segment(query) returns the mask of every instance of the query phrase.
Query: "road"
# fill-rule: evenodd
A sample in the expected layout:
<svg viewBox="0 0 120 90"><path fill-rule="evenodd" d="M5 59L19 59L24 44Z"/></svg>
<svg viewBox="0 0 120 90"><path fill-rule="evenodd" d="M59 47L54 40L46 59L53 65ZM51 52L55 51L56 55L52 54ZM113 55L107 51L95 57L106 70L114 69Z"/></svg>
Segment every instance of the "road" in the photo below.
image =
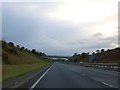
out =
<svg viewBox="0 0 120 90"><path fill-rule="evenodd" d="M40 76L37 76L35 81L29 86L33 89L38 88L118 88L118 72L110 71L108 71L97 69L85 67L77 66L69 64L65 64L57 63L58 62L54 63L48 70L47 68L47 71Z"/></svg>

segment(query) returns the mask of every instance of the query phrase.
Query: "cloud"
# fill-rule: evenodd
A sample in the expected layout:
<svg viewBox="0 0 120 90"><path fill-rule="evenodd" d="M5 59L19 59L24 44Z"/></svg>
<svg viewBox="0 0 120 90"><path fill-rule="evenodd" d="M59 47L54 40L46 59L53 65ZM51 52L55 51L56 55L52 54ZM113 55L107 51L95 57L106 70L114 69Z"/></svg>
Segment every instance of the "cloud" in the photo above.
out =
<svg viewBox="0 0 120 90"><path fill-rule="evenodd" d="M99 21L105 18L110 17L108 16L112 14L113 13L114 13L116 7L114 6L117 5L117 1L112 0L108 1L108 0L103 1L101 0L101 2L97 3L96 0L90 0L92 1L86 0L65 0L60 2L63 2L61 3L57 6L55 10L52 10L47 13L47 15L50 19L62 21L68 21L68 22L70 21L74 23L94 22Z"/></svg>
<svg viewBox="0 0 120 90"><path fill-rule="evenodd" d="M75 52L80 52L78 53L87 52L92 52L96 50L97 49L106 48L112 48L116 47L117 41L117 28L113 28L113 27L117 27L117 18L116 20L117 12L117 7L114 7L117 3L112 0L99 1L99 4L96 0L92 0L92 2L88 1L89 0L84 1L80 0L70 1L66 0L62 1L56 0L57 1L49 2L43 2L43 1L39 3L33 2L19 2L3 3L2 13L3 17L2 24L3 28L3 39L7 40L8 41L12 41L19 45L27 47L31 49L34 48L38 50L42 51L48 54L67 55L71 55Z"/></svg>
<svg viewBox="0 0 120 90"><path fill-rule="evenodd" d="M92 35L96 37L102 36L102 33L99 32L94 34Z"/></svg>

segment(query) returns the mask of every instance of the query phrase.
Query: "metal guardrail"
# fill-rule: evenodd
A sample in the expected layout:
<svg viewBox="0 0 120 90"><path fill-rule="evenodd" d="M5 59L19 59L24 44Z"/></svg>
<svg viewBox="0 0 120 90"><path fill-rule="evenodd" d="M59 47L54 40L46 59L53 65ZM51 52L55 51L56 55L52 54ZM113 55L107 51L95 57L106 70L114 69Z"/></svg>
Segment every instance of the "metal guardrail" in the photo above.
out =
<svg viewBox="0 0 120 90"><path fill-rule="evenodd" d="M74 63L74 65L82 66L89 67L98 68L107 70L111 70L120 71L120 64L111 64L97 63L84 63L82 64L78 63Z"/></svg>
<svg viewBox="0 0 120 90"><path fill-rule="evenodd" d="M87 67L91 67L104 69L115 70L116 70L120 71L120 64L89 64L85 66Z"/></svg>

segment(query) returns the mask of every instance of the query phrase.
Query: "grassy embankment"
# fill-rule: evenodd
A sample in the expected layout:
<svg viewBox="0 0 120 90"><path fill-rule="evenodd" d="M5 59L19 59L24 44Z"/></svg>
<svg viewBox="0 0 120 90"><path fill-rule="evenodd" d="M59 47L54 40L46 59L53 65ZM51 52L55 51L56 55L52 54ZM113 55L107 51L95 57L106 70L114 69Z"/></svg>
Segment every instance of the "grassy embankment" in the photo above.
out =
<svg viewBox="0 0 120 90"><path fill-rule="evenodd" d="M120 47L118 48L117 48L109 50L102 52L100 52L95 54L96 58L96 60L91 63L96 63L94 64L98 63L101 64L99 63L104 64L120 64L120 56L119 58ZM80 58L82 57L78 55L77 58L76 62L80 62L81 61L85 62L89 62L89 56L84 57L86 58Z"/></svg>
<svg viewBox="0 0 120 90"><path fill-rule="evenodd" d="M0 41L0 84L2 80L2 43Z"/></svg>
<svg viewBox="0 0 120 90"><path fill-rule="evenodd" d="M46 66L50 64L47 60L45 60L42 58L34 54L29 51L23 50L19 50L21 49L14 46L12 46L6 43L2 43L3 47L2 45L2 81L4 82L10 80L14 78L16 78L29 72L35 70L39 69Z"/></svg>

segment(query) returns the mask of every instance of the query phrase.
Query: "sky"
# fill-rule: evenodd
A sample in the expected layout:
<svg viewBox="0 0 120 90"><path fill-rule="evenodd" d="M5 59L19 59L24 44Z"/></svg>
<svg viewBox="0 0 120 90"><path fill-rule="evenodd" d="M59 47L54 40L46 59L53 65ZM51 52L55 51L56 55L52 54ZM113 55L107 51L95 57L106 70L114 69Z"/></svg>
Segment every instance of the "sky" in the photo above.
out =
<svg viewBox="0 0 120 90"><path fill-rule="evenodd" d="M30 49L35 49L39 51L44 52L49 55L62 55L67 56L72 55L76 52L79 53L86 52L90 52L90 53L94 52L99 49L105 49L105 50L114 48L118 47L118 1L120 0L38 0L7 0L3 0L2 5L2 39L3 39L7 41L11 41L18 45L26 47Z"/></svg>

